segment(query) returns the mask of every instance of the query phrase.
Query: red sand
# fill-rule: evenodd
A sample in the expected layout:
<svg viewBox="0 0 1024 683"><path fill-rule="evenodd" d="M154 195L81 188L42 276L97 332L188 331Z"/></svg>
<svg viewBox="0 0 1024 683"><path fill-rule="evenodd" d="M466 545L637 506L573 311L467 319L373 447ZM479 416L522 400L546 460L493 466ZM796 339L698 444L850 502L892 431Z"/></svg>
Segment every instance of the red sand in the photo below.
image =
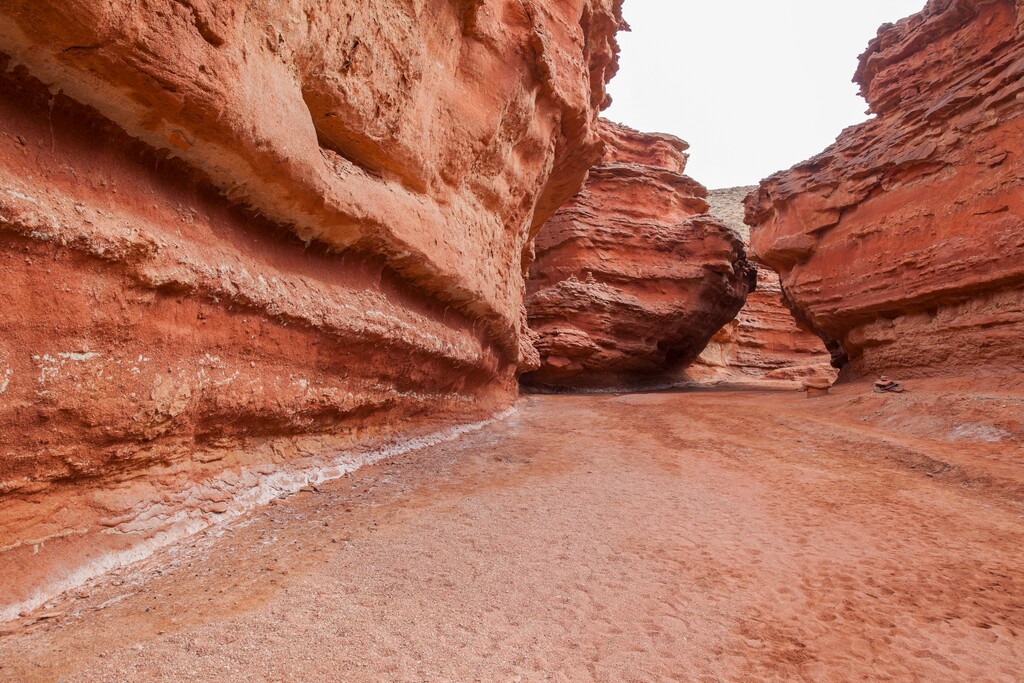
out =
<svg viewBox="0 0 1024 683"><path fill-rule="evenodd" d="M998 405L1005 429L972 417L964 405L920 393L905 397L876 396L860 384L816 401L795 394L705 393L525 398L518 416L478 434L370 468L319 492L303 493L222 529L165 551L140 567L107 577L81 593L6 628L0 643L0 680L137 681L530 681L909 680L1020 681L1024 657L1024 490L1021 469L1021 399L999 394L971 397L971 407Z"/></svg>

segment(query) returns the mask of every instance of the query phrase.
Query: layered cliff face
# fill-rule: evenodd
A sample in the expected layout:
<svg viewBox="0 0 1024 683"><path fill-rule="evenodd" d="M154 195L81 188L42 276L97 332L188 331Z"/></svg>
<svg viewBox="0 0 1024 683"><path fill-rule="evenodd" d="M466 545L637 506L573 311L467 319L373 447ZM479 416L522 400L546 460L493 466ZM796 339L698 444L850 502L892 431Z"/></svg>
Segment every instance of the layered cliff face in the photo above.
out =
<svg viewBox="0 0 1024 683"><path fill-rule="evenodd" d="M615 62L621 0L300 1L252 6L194 0L155 0L148 3L15 0L0 6L0 264L6 285L0 307L0 563L4 568L4 606L35 598L109 564L115 549L131 554L316 477L337 473L392 441L487 417L512 403L518 366L533 354L524 330L524 269L536 229L578 189L602 150L595 124Z"/></svg>
<svg viewBox="0 0 1024 683"><path fill-rule="evenodd" d="M746 260L742 240L723 223L707 214L706 189L684 174L687 144L671 136L643 134L603 120L600 128L607 145L604 161L592 169L584 189L545 225L536 239L536 258L529 276L527 306L530 329L536 334L541 368L522 377L526 385L550 388L609 388L664 383L668 375L693 361L716 332L736 315L754 284L754 270Z"/></svg>
<svg viewBox="0 0 1024 683"><path fill-rule="evenodd" d="M932 0L921 13L882 29L863 56L857 78L876 118L844 131L835 144L816 158L769 178L747 202L747 222L754 227L752 242L756 256L780 272L787 296L805 322L827 341L847 377L886 373L904 377L962 374L1018 373L1024 371L1024 118L1024 8L1011 0Z"/></svg>
<svg viewBox="0 0 1024 683"><path fill-rule="evenodd" d="M684 382L702 385L738 385L779 389L800 389L810 380L834 382L837 373L831 366L831 357L821 340L811 332L800 328L784 301L778 274L757 263L757 288L748 297L745 305L736 318L717 333L695 362L684 374ZM743 200L756 187L738 187L711 191L709 195L710 212L723 221L749 242L749 229L743 222Z"/></svg>

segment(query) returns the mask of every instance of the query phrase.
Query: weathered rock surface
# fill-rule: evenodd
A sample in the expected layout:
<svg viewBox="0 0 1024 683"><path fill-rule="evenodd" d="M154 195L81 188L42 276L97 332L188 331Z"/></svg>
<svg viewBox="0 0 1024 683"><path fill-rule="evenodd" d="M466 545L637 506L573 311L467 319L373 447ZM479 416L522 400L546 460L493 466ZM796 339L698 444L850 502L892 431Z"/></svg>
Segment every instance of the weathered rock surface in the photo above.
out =
<svg viewBox="0 0 1024 683"><path fill-rule="evenodd" d="M248 5L192 1L13 0L0 6L0 266L6 284L0 312L0 561L4 571L2 607L39 596L112 561L110 551L134 552L296 485L360 461L372 447L490 416L513 402L518 367L532 350L525 335L524 270L537 228L578 189L602 150L595 124L615 62L621 0L319 1Z"/></svg>
<svg viewBox="0 0 1024 683"><path fill-rule="evenodd" d="M757 271L757 289L749 294L745 305L736 318L717 333L693 365L685 370L684 379L687 383L703 385L739 385L780 389L801 389L807 381L834 381L837 373L831 366L831 357L821 340L811 332L800 328L784 301L778 273L756 263ZM711 191L709 195L710 212L739 233L749 244L749 229L743 222L743 200L756 187L738 187Z"/></svg>
<svg viewBox="0 0 1024 683"><path fill-rule="evenodd" d="M807 324L828 341L846 377L885 374L901 377L964 374L1018 373L1024 371L1024 41L1024 8L1011 0L931 0L921 13L882 29L862 58L856 79L876 118L844 131L835 144L819 156L764 181L747 203L747 222L754 227L752 242L757 257L779 271L788 297Z"/></svg>
<svg viewBox="0 0 1024 683"><path fill-rule="evenodd" d="M549 388L605 388L664 383L668 374L693 362L714 334L737 314L754 282L754 270L746 260L742 239L720 221L707 214L706 189L684 174L687 144L671 136L643 134L603 120L601 130L608 147L603 162L592 169L584 189L545 225L536 239L537 257L529 273L527 307L529 321L541 359L541 368L522 377L525 384Z"/></svg>

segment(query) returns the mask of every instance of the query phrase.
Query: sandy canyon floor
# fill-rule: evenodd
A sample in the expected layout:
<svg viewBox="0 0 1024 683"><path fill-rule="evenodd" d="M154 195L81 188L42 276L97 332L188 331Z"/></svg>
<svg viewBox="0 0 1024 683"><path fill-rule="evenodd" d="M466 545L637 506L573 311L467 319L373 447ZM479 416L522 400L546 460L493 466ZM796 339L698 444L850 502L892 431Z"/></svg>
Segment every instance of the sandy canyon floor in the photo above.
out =
<svg viewBox="0 0 1024 683"><path fill-rule="evenodd" d="M826 399L805 399L799 394L725 392L523 398L516 416L463 439L373 466L317 491L305 492L162 552L142 565L107 576L46 609L0 629L0 681L646 681L833 680L1024 681L1024 474L1021 465L1023 401L999 390L956 400L941 387L901 396L874 396L867 385L853 385Z"/></svg>

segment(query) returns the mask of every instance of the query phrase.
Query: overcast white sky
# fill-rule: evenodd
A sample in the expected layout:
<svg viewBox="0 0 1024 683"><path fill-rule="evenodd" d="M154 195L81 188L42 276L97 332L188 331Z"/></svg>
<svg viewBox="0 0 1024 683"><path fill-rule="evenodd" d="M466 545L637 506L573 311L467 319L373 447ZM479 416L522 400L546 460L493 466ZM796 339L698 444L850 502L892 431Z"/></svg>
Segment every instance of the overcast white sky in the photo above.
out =
<svg viewBox="0 0 1024 683"><path fill-rule="evenodd" d="M710 188L756 184L760 179L817 154L834 141L844 127L865 120L866 104L851 81L861 54L882 23L899 19L921 10L926 0L625 0L624 13L634 32L619 35L622 48L621 69L609 88L615 102L604 116L644 131L672 133L692 143L688 173Z"/></svg>

